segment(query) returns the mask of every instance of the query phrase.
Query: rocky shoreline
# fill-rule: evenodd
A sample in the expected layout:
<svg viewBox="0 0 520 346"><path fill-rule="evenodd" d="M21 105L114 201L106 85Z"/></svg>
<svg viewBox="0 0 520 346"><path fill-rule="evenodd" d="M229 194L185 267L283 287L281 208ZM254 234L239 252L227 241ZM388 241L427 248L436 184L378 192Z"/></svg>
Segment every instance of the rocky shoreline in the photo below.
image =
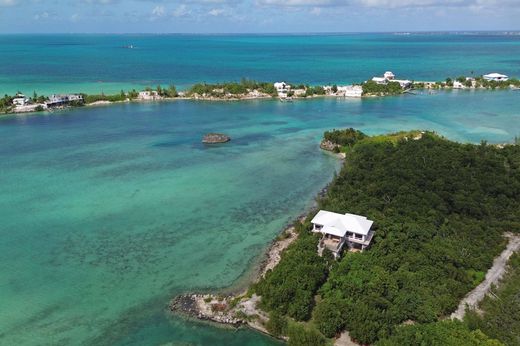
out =
<svg viewBox="0 0 520 346"><path fill-rule="evenodd" d="M172 299L168 305L170 312L203 321L212 322L225 326L236 328L246 326L270 335L264 325L268 320L268 314L256 307L262 298L254 294L250 295L246 288L238 293L225 295L220 294L200 293L193 293L181 295ZM260 263L256 274L250 283L256 282L279 263L282 253L290 244L296 240L298 235L297 235L294 224L285 229L276 240L274 240L265 253L264 258ZM305 219L306 213L297 219L297 222L301 222Z"/></svg>

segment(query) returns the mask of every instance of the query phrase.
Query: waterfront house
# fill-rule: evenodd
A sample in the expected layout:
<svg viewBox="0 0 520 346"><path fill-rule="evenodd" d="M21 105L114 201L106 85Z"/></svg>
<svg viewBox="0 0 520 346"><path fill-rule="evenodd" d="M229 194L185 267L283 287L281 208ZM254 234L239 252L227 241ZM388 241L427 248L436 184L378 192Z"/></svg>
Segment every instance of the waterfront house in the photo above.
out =
<svg viewBox="0 0 520 346"><path fill-rule="evenodd" d="M153 90L148 90L144 91L140 91L138 95L138 98L139 100L150 101L161 99L161 98L157 91Z"/></svg>
<svg viewBox="0 0 520 346"><path fill-rule="evenodd" d="M348 86L338 86L338 89L337 94L340 95L344 95L345 97L358 98L362 97L362 95L363 91L362 86L356 85L350 85Z"/></svg>
<svg viewBox="0 0 520 346"><path fill-rule="evenodd" d="M393 80L395 77L394 73L390 71L388 71L384 73L384 78L388 80Z"/></svg>
<svg viewBox="0 0 520 346"><path fill-rule="evenodd" d="M401 88L405 89L410 87L413 83L412 81L408 80L403 80L395 79L395 74L390 71L388 71L384 73L383 77L374 77L373 76L372 81L376 82L377 84L384 85L388 84L390 82L396 82L400 84Z"/></svg>
<svg viewBox="0 0 520 346"><path fill-rule="evenodd" d="M287 83L283 82L278 82L274 83L274 86L277 91L279 97L283 98L287 97L288 92L291 90L291 86Z"/></svg>
<svg viewBox="0 0 520 346"><path fill-rule="evenodd" d="M46 106L49 107L57 107L66 105L70 103L71 102L83 102L83 95L79 94L54 94L50 96L49 95L48 101L45 102Z"/></svg>
<svg viewBox="0 0 520 346"><path fill-rule="evenodd" d="M395 82L396 82L400 84L401 88L405 89L410 87L413 83L412 81L408 80L401 80L395 79L390 81Z"/></svg>
<svg viewBox="0 0 520 346"><path fill-rule="evenodd" d="M18 93L13 99L12 101L13 105L18 106L26 106L29 102L30 104L30 100L23 94Z"/></svg>
<svg viewBox="0 0 520 346"><path fill-rule="evenodd" d="M350 213L342 214L320 210L311 221L313 227L311 232L323 234L317 250L321 253L325 249L330 250L336 259L340 255L345 245L350 249L364 250L369 246L373 238L374 233L371 229L373 221L367 219L366 217Z"/></svg>
<svg viewBox="0 0 520 346"><path fill-rule="evenodd" d="M372 80L373 81L377 83L378 84L383 85L388 83L388 80L386 78L382 77L373 77Z"/></svg>
<svg viewBox="0 0 520 346"><path fill-rule="evenodd" d="M453 89L465 89L465 85L462 83L458 81L454 81L453 84Z"/></svg>
<svg viewBox="0 0 520 346"><path fill-rule="evenodd" d="M291 89L291 86L288 84L284 82L277 82L273 84L278 93L283 92L285 92Z"/></svg>
<svg viewBox="0 0 520 346"><path fill-rule="evenodd" d="M493 81L498 82L502 81L506 81L510 78L506 75L505 75L497 73L489 73L491 74L484 75L483 78L488 81Z"/></svg>

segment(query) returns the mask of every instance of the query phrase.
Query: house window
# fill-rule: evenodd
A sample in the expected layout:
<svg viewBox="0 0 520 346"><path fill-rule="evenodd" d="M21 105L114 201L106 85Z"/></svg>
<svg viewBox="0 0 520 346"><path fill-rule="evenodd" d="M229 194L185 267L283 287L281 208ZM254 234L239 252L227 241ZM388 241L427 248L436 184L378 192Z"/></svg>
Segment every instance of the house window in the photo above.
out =
<svg viewBox="0 0 520 346"><path fill-rule="evenodd" d="M355 239L360 240L362 240L362 235L358 234L355 234Z"/></svg>
<svg viewBox="0 0 520 346"><path fill-rule="evenodd" d="M317 230L321 230L323 227L323 225L321 225L315 224L315 229Z"/></svg>
<svg viewBox="0 0 520 346"><path fill-rule="evenodd" d="M353 233L351 232L347 232L346 235L348 238L352 238L353 237Z"/></svg>

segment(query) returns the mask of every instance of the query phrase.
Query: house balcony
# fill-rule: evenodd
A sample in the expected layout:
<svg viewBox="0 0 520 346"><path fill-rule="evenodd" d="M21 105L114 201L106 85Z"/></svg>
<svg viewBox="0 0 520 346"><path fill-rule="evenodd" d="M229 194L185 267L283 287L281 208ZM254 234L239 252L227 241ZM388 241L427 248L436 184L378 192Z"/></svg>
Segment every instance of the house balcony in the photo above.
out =
<svg viewBox="0 0 520 346"><path fill-rule="evenodd" d="M322 255L324 250L326 249L332 252L335 258L339 257L340 254L342 249L345 244L345 239L329 238L325 236L320 241L318 245L318 252L320 256Z"/></svg>
<svg viewBox="0 0 520 346"><path fill-rule="evenodd" d="M370 231L365 238L366 239L356 237L354 234L349 234L345 237L350 246L351 245L358 244L356 245L361 245L363 249L369 246L372 240L374 235L374 231Z"/></svg>

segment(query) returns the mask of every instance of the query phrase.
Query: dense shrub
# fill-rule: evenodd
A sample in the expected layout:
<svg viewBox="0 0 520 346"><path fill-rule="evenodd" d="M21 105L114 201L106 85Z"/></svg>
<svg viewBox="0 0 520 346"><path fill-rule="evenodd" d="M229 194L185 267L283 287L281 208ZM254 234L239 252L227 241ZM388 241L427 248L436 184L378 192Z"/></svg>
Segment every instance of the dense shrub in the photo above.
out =
<svg viewBox="0 0 520 346"><path fill-rule="evenodd" d="M301 324L291 324L288 331L289 340L288 342L288 346L321 346L326 345L326 340L324 336L320 334L317 330L311 327L306 327Z"/></svg>
<svg viewBox="0 0 520 346"><path fill-rule="evenodd" d="M371 80L362 84L363 92L364 95L386 95L397 94L402 93L403 89L398 82L389 82L386 84L379 84Z"/></svg>
<svg viewBox="0 0 520 346"><path fill-rule="evenodd" d="M351 147L360 140L367 137L362 131L356 130L352 128L341 130L337 130L335 129L331 131L326 131L324 135L324 139L341 146L346 146Z"/></svg>
<svg viewBox="0 0 520 346"><path fill-rule="evenodd" d="M265 326L268 332L275 336L279 337L277 336L287 335L288 331L288 322L285 316L284 316L277 311L275 310L271 311L269 315L269 319Z"/></svg>
<svg viewBox="0 0 520 346"><path fill-rule="evenodd" d="M509 346L515 346L520 345L520 254L516 254L510 259L508 271L498 288L494 290L493 297L487 296L480 305L480 310L484 311L482 315L475 312L470 312L466 314L465 320L471 329L475 330L478 329L482 330L485 334L497 339Z"/></svg>
<svg viewBox="0 0 520 346"><path fill-rule="evenodd" d="M348 254L330 273L320 292L324 299L315 309L322 311L321 304L337 305L345 319L345 324L352 337L364 343L371 343L390 334L395 326L409 319L423 323L432 322L454 310L462 297L478 283L480 274L490 267L493 259L503 247L502 232L520 228L520 146L511 146L501 149L486 145L469 145L453 143L426 132L421 139L411 140L412 136L399 136L390 138L376 137L362 140L349 152L345 166L328 190L327 196L319 203L321 209L362 214L376 221L376 237L370 250L360 254ZM319 325L337 325L336 315L323 313L319 319ZM321 330L329 335L331 331Z"/></svg>
<svg viewBox="0 0 520 346"><path fill-rule="evenodd" d="M274 83L258 82L246 79L243 79L239 82L231 82L215 84L198 83L192 86L187 92L190 96L195 94L218 97L225 94L238 95L247 94L248 92L256 90L269 95L276 96L277 92L273 84Z"/></svg>
<svg viewBox="0 0 520 346"><path fill-rule="evenodd" d="M449 343L460 332L469 339L487 346L489 341L478 332L472 332L457 325L431 324L455 310L461 298L479 282L505 244L502 233L520 229L520 145L510 145L502 149L482 143L474 145L451 142L431 133L414 132L364 138L354 130L348 129L344 140L339 132L331 131L327 137L349 144L354 141L342 170L330 185L326 195L318 202L319 208L342 213L349 212L364 215L375 221L373 228L376 233L371 249L362 253L347 253L338 263L316 256L317 239L304 229L300 231L300 237L283 255L280 264L256 285L256 292L262 296L262 307L269 311L275 310L299 320L306 320L314 309L312 322L325 335L329 337L346 328L352 337L361 343L371 343L390 337L401 323L409 320L425 325L424 334L418 325L418 340L433 340L445 334ZM517 331L512 321L505 318L499 324L511 325L510 330ZM317 293L321 298L315 308L314 297ZM511 317L517 305L511 304ZM398 333L407 333L408 329L398 329ZM498 323L488 329L500 328Z"/></svg>
<svg viewBox="0 0 520 346"><path fill-rule="evenodd" d="M302 232L299 238L284 251L280 262L274 269L266 274L264 279L260 280L254 287L255 292L262 296L261 307L267 311L271 311L275 310L281 314L285 314L297 320L306 320L310 318L314 302L314 295L325 279L328 271L328 259L318 256L317 251L318 238L308 232Z"/></svg>
<svg viewBox="0 0 520 346"><path fill-rule="evenodd" d="M454 346L498 346L503 345L498 341L490 338L480 331L470 331L463 323L454 321L445 321L429 324L410 326L406 326L398 328L396 333L390 338L379 341L375 346L391 346L414 345L431 345Z"/></svg>

